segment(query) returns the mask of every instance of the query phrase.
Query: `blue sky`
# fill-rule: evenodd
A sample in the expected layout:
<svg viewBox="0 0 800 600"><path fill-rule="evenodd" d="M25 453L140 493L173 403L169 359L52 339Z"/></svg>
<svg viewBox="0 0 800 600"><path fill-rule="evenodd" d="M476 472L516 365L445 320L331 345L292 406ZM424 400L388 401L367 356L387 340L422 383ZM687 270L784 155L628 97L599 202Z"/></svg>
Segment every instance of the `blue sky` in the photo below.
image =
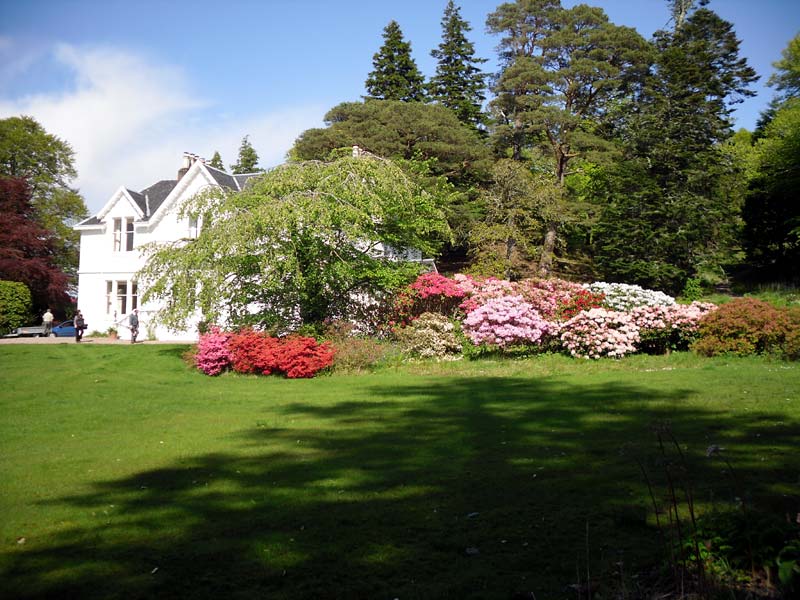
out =
<svg viewBox="0 0 800 600"><path fill-rule="evenodd" d="M364 1L360 0L238 0L220 1L0 0L0 118L22 114L35 116L48 131L68 140L76 151L77 182L91 211L98 211L120 184L138 190L158 180L174 177L184 150L209 157L218 149L227 165L234 162L242 137L248 134L265 167L281 163L297 135L309 127L321 126L324 113L339 102L359 100L385 25L392 19L397 20L422 72L431 77L436 65L429 52L441 41L441 16L447 0ZM800 29L800 2L793 0L712 0L710 7L732 23L742 43L741 52L762 77L754 88L759 94L736 110L737 126L751 128L772 94L765 84L782 49ZM634 27L645 37L668 25L667 0L594 0L616 24ZM473 28L470 34L478 55L490 59L484 69L494 70L496 38L485 33L485 17L501 3L497 0L465 0L456 3Z"/></svg>

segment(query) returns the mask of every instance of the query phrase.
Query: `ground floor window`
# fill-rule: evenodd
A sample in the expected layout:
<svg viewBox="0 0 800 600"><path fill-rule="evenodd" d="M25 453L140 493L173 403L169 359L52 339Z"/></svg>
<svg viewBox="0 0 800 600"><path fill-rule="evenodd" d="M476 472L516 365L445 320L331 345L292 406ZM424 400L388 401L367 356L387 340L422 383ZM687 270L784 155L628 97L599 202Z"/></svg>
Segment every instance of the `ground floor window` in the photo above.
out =
<svg viewBox="0 0 800 600"><path fill-rule="evenodd" d="M106 312L115 316L128 314L128 312L138 308L138 289L136 281L120 280L106 280Z"/></svg>

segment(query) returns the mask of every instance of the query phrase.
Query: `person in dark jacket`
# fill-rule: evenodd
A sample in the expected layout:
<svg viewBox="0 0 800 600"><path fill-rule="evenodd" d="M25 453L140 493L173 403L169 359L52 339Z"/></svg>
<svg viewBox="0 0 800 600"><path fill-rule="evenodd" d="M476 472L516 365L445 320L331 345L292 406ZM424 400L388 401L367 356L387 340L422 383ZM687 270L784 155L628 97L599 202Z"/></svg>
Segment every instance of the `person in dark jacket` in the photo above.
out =
<svg viewBox="0 0 800 600"><path fill-rule="evenodd" d="M129 325L131 333L131 344L135 343L138 335L139 329L138 309L134 309L129 316Z"/></svg>
<svg viewBox="0 0 800 600"><path fill-rule="evenodd" d="M81 342L86 325L84 318L80 310L78 310L75 315L74 320L75 335L75 339L77 343Z"/></svg>

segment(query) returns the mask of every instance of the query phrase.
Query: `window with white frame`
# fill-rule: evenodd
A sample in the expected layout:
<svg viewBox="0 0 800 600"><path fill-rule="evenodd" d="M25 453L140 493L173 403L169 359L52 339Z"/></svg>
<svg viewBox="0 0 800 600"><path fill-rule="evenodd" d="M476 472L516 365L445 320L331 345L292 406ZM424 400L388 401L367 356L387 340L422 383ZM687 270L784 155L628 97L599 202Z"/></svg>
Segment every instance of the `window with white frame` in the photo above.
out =
<svg viewBox="0 0 800 600"><path fill-rule="evenodd" d="M138 285L136 281L120 280L106 280L106 314L118 316L128 314L128 312L138 308Z"/></svg>
<svg viewBox="0 0 800 600"><path fill-rule="evenodd" d="M134 242L134 219L129 216L124 218L113 218L113 252L119 252L124 251L128 252L133 250Z"/></svg>
<svg viewBox="0 0 800 600"><path fill-rule="evenodd" d="M134 240L134 226L133 219L128 218L130 219L126 219L126 243L125 250L129 252L133 250Z"/></svg>
<svg viewBox="0 0 800 600"><path fill-rule="evenodd" d="M116 281L116 304L117 310L119 314L127 314L128 298L127 294L128 292L128 281Z"/></svg>

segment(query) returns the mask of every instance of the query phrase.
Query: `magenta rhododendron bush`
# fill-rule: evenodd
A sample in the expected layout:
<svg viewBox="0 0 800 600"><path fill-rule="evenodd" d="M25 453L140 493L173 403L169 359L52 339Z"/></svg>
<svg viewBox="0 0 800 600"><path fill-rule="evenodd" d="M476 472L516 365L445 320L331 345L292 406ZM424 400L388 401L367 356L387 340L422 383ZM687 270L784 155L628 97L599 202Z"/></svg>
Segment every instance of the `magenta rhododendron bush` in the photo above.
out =
<svg viewBox="0 0 800 600"><path fill-rule="evenodd" d="M195 363L199 370L208 375L215 376L231 367L231 354L228 344L231 334L223 332L217 327L212 327L208 333L201 335L198 344L197 352L195 358Z"/></svg>
<svg viewBox="0 0 800 600"><path fill-rule="evenodd" d="M553 332L557 329L556 325L544 319L532 305L524 300L522 296L513 295L490 299L469 313L463 322L463 331L475 345L485 344L497 346L501 348L518 344L536 344L541 342L544 336Z"/></svg>

